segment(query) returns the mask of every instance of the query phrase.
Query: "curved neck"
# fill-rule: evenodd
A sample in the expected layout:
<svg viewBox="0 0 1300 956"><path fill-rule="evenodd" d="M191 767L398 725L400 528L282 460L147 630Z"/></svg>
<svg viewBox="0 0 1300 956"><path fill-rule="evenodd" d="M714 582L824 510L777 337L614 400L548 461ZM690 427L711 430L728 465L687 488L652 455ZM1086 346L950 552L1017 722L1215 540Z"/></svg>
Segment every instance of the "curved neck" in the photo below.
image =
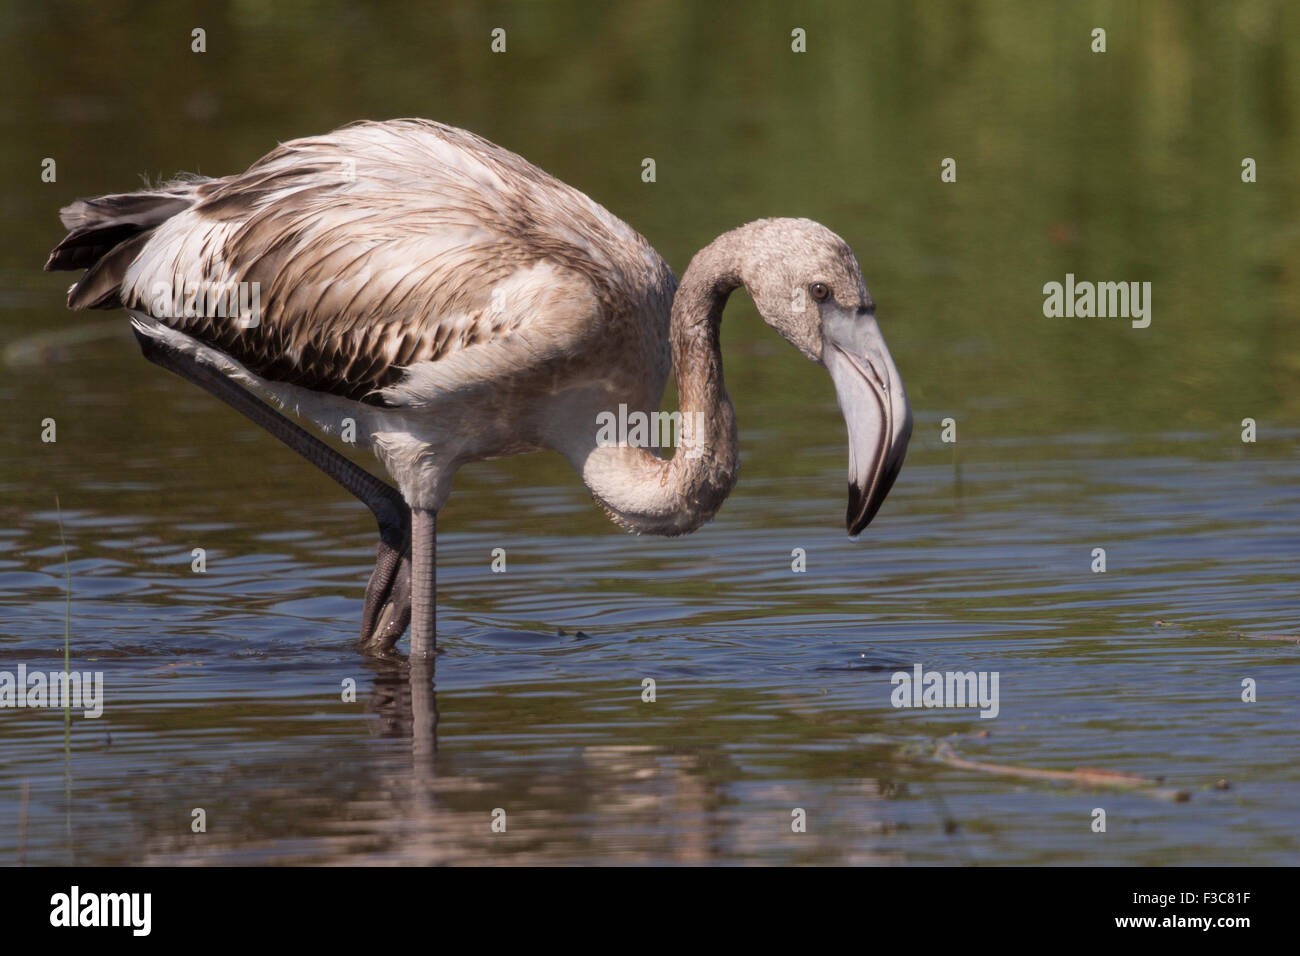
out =
<svg viewBox="0 0 1300 956"><path fill-rule="evenodd" d="M720 328L724 309L730 293L743 284L737 260L733 233L726 233L698 253L691 261L674 298L670 326L672 358L684 428L687 422L702 422L706 430L699 445L676 454L671 461L669 483L678 487L695 519L690 531L712 518L735 484L740 466L735 412L725 388L720 343Z"/></svg>
<svg viewBox="0 0 1300 956"><path fill-rule="evenodd" d="M662 459L643 447L599 447L592 449L581 466L584 481L613 520L632 532L672 535L691 532L712 518L735 484L739 462L735 413L724 385L719 334L723 311L729 294L742 284L735 231L718 238L694 256L675 294L671 310L670 335L672 362L679 398L682 442L669 460Z"/></svg>

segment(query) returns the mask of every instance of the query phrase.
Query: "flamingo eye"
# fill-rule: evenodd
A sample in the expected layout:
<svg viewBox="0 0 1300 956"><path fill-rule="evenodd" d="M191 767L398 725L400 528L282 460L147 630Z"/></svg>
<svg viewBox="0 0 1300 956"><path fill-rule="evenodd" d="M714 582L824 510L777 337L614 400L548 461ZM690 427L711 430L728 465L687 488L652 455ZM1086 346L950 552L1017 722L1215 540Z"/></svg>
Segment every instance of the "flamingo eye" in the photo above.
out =
<svg viewBox="0 0 1300 956"><path fill-rule="evenodd" d="M819 282L815 282L810 287L810 292L814 299L818 301L823 301L827 299L830 293L829 287L825 283Z"/></svg>

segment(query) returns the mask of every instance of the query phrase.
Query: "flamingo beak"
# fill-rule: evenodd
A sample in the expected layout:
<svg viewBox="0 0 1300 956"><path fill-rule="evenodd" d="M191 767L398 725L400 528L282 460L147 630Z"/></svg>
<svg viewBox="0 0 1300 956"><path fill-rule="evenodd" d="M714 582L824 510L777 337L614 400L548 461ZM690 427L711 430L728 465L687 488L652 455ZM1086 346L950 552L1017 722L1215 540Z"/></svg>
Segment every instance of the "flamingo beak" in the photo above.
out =
<svg viewBox="0 0 1300 956"><path fill-rule="evenodd" d="M846 524L850 538L856 538L878 512L901 469L912 430L912 416L902 381L873 315L863 312L833 316L824 326L823 359L835 385L838 403L847 425L849 440L849 496Z"/></svg>

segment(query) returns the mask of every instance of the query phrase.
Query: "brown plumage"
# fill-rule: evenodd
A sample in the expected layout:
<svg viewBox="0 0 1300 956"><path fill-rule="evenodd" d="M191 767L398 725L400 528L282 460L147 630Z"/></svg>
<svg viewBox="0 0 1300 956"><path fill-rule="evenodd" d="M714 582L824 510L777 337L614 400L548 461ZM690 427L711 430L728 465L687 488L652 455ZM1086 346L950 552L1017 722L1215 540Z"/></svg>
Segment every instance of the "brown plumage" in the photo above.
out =
<svg viewBox="0 0 1300 956"><path fill-rule="evenodd" d="M912 425L906 395L875 318L875 307L849 245L825 227L805 219L765 219L725 233L695 256L680 282L644 238L592 200L510 152L468 132L421 119L359 124L282 145L238 175L219 179L191 178L139 193L79 201L62 211L69 234L51 253L47 269L87 269L68 294L70 308L127 308L146 357L210 391L311 460L371 507L381 527L379 559L367 590L362 629L367 646L390 646L410 619L413 656L434 652L434 524L458 468L471 461L548 448L564 455L613 520L628 530L665 535L686 534L712 518L735 484L740 459L735 415L723 379L718 327L730 292L744 285L765 321L832 376L850 433L848 530L855 535L871 521L899 471ZM607 438L602 419L658 413L669 368L676 374L681 407L674 455L661 457L658 441ZM398 486L398 494L248 393L297 411L326 432L352 422L357 446L372 448Z"/></svg>
<svg viewBox="0 0 1300 956"><path fill-rule="evenodd" d="M399 380L405 367L512 334L527 317L491 301L494 288L524 267L546 261L586 281L610 321L633 321L647 303L627 296L625 277L646 274L671 296L672 273L643 238L589 199L508 151L463 130L424 120L354 123L328 135L286 142L238 175L217 179L191 178L153 191L80 200L60 212L70 233L53 251L45 269L89 269L69 292L69 308L135 308L222 351L264 378L380 404L377 391ZM224 316L158 315L156 289L162 283L169 301L196 283L208 289L227 283L258 283L262 309L257 326L246 328ZM539 204L563 218L538 222Z"/></svg>

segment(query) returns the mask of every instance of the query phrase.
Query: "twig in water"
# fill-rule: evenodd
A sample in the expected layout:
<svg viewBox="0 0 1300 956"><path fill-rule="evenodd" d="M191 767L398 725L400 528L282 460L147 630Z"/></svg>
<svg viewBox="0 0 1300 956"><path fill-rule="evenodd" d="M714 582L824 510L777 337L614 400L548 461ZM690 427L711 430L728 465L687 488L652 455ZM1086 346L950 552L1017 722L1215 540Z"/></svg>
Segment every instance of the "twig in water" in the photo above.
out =
<svg viewBox="0 0 1300 956"><path fill-rule="evenodd" d="M1129 790L1146 793L1176 802L1184 802L1190 799L1190 793L1186 790L1158 787L1159 780L1134 774L1095 768L1080 768L1068 771L1035 769L1003 764L986 763L962 757L946 742L940 742L933 755L939 762L961 769L1009 777L1067 783L1078 786Z"/></svg>

